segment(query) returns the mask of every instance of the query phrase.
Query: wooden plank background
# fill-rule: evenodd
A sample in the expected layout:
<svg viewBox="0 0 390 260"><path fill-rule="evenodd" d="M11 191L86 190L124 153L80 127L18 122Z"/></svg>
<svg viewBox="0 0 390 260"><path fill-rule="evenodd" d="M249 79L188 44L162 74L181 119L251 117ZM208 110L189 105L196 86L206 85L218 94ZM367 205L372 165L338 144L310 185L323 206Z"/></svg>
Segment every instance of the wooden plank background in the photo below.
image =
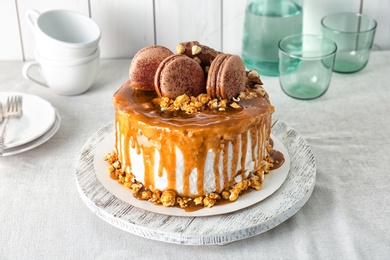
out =
<svg viewBox="0 0 390 260"><path fill-rule="evenodd" d="M230 0L55 0L0 0L0 60L34 60L34 36L25 21L25 14L27 10L34 9L42 12L53 9L68 9L78 11L90 17L97 22L103 32L100 44L102 58L131 58L142 47L153 44L160 44L174 49L177 43L182 41L195 40L214 48L228 53L241 54L241 41L246 1ZM304 33L320 33L320 21L323 16L329 13L341 11L359 12L360 0L299 0L303 2L304 22ZM378 26L374 45L374 49L390 49L390 0L366 0L363 6L363 12L378 20Z"/></svg>

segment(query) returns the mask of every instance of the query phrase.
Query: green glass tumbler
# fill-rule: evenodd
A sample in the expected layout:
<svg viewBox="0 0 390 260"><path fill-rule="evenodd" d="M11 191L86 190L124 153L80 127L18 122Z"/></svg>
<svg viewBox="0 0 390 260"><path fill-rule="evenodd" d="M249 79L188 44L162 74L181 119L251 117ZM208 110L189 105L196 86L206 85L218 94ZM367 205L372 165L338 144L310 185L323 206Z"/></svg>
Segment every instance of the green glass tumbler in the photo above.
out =
<svg viewBox="0 0 390 260"><path fill-rule="evenodd" d="M333 41L318 35L305 35L299 34L286 37L279 42L279 79L282 90L288 95L294 98L301 99L314 99L320 97L328 90L331 80L337 46Z"/></svg>
<svg viewBox="0 0 390 260"><path fill-rule="evenodd" d="M342 12L340 13L336 13L325 16L321 21L322 30L323 36L331 39L336 42L338 48L334 68L334 72L345 73L352 73L363 69L368 62L370 53L374 40L377 24L375 20L363 14L355 13Z"/></svg>

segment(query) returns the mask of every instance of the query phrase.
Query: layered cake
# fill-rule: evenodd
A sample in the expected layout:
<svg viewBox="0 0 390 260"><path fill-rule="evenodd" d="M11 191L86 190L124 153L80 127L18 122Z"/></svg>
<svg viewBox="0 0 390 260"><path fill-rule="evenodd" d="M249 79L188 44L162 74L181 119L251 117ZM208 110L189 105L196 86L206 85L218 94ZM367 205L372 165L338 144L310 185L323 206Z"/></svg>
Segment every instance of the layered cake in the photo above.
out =
<svg viewBox="0 0 390 260"><path fill-rule="evenodd" d="M274 109L256 71L246 71L243 61L239 56L221 53L195 41L178 44L175 54L162 46L150 46L142 49L135 56L130 65L129 80L122 85L113 96L115 111L115 130L116 136L115 151L107 156L111 177L132 191L135 197L166 206L188 207L192 205L211 207L223 200L235 202L244 191L252 189L261 190L263 177L283 161L283 157L273 158L272 140L270 139L272 115Z"/></svg>

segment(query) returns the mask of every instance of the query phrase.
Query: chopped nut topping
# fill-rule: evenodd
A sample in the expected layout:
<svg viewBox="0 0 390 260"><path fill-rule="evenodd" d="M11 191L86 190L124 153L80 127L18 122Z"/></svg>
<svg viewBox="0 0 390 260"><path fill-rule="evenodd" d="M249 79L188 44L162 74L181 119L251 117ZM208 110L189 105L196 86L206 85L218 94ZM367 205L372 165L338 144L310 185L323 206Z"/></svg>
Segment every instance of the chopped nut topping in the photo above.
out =
<svg viewBox="0 0 390 260"><path fill-rule="evenodd" d="M201 53L202 49L201 47L197 45L193 45L191 51L192 51L192 55L196 55L200 53Z"/></svg>
<svg viewBox="0 0 390 260"><path fill-rule="evenodd" d="M248 77L250 79L255 79L259 77L259 75L257 71L255 70L251 70L250 72L249 70Z"/></svg>
<svg viewBox="0 0 390 260"><path fill-rule="evenodd" d="M234 108L236 109L241 107L235 102L233 102L229 105Z"/></svg>
<svg viewBox="0 0 390 260"><path fill-rule="evenodd" d="M260 87L256 88L256 92L261 96L264 97L266 95L266 91L264 90L262 86L258 85Z"/></svg>
<svg viewBox="0 0 390 260"><path fill-rule="evenodd" d="M252 70L248 72L246 82L246 86L249 88L253 88L256 84L261 85L263 84L257 71L256 70Z"/></svg>
<svg viewBox="0 0 390 260"><path fill-rule="evenodd" d="M191 96L191 97L185 94L178 96L175 100L164 97L159 98L155 98L152 102L156 105L156 109L162 111L183 111L188 114L193 114L197 112L209 109L215 109L221 111L225 111L228 105L228 101L224 99L212 99L206 94L202 93L196 97ZM241 106L232 103L229 105L235 108L239 108Z"/></svg>
<svg viewBox="0 0 390 260"><path fill-rule="evenodd" d="M201 59L197 57L192 58L199 64L201 64Z"/></svg>
<svg viewBox="0 0 390 260"><path fill-rule="evenodd" d="M178 44L180 45L177 45L176 49L176 53L179 54L184 54L186 50L184 46L182 44Z"/></svg>
<svg viewBox="0 0 390 260"><path fill-rule="evenodd" d="M262 85L261 80L257 71L253 70L248 72L247 71L246 84L246 88L237 96L232 98L232 101L224 99L216 99L218 98L211 99L209 95L204 93L201 94L196 97L192 96L190 97L185 94L179 96L174 99L171 99L167 97L163 97L155 98L152 102L158 111L165 112L183 111L187 114L192 114L206 110L212 110L225 111L229 107L236 109L242 108L239 104L241 100L247 100L255 98L268 96ZM198 51L201 47L200 46L195 45L191 48ZM200 59L197 56L193 59L200 63ZM176 48L180 49L180 43ZM207 74L208 67L205 68Z"/></svg>

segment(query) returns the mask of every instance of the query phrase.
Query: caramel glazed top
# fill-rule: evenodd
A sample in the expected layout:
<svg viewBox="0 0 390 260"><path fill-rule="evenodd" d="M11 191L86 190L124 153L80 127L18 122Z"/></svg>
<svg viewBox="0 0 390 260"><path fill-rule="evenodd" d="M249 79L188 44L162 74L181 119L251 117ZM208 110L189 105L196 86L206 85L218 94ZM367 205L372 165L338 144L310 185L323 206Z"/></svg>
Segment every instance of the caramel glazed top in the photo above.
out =
<svg viewBox="0 0 390 260"><path fill-rule="evenodd" d="M271 104L268 95L248 98L241 98L238 103L240 107L236 108L227 105L225 111L221 111L217 109L207 109L192 114L188 114L183 111L161 111L152 101L158 97L155 91L148 91L136 90L130 85L130 81L126 81L118 90L113 97L114 106L117 112L121 111L135 120L139 122L140 126L145 122L149 128L165 129L163 131L178 131L187 133L188 136L200 131L206 130L208 135L211 131L230 141L229 134L240 134L250 129L250 125L257 125L265 114L273 114L274 108ZM234 129L237 131L228 131Z"/></svg>

